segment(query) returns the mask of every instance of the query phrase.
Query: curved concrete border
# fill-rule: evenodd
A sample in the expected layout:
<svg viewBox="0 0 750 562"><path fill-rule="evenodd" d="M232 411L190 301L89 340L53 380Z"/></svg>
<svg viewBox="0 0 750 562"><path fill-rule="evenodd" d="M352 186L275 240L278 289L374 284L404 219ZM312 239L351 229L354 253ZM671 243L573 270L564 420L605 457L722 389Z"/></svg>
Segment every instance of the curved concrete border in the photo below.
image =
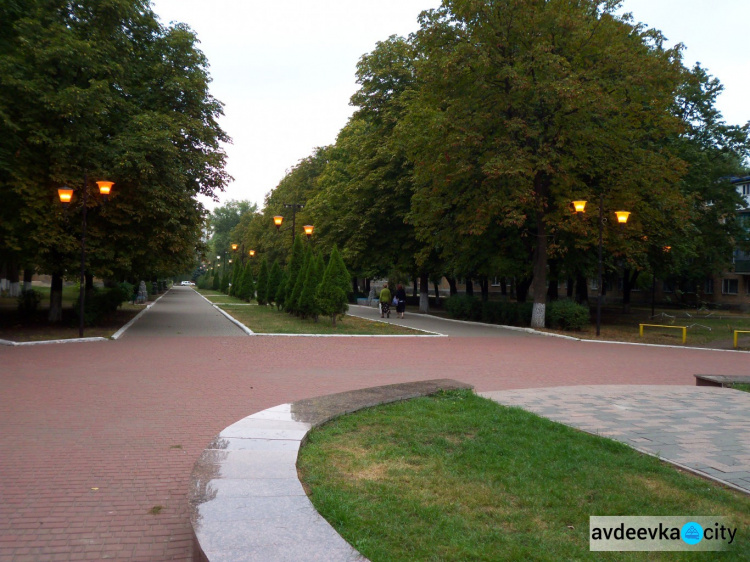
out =
<svg viewBox="0 0 750 562"><path fill-rule="evenodd" d="M194 536L194 560L230 562L252 561L267 562L281 560L362 561L366 560L334 530L312 505L297 476L296 462L299 449L310 429L338 416L364 408L436 393L441 390L472 389L471 385L448 379L440 379L375 387L324 396L276 406L249 416L227 427L214 439L195 464L191 477L189 496L191 519Z"/></svg>

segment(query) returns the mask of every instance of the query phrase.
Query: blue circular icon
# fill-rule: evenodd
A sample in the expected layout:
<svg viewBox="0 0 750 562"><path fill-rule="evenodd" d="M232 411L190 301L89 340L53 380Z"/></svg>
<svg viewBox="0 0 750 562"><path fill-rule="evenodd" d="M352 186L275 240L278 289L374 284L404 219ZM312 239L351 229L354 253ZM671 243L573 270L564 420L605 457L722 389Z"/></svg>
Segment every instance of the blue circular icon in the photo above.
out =
<svg viewBox="0 0 750 562"><path fill-rule="evenodd" d="M703 538L703 529L701 525L697 523L693 522L688 522L682 527L681 532L681 537L684 542L690 545L694 545L699 543Z"/></svg>

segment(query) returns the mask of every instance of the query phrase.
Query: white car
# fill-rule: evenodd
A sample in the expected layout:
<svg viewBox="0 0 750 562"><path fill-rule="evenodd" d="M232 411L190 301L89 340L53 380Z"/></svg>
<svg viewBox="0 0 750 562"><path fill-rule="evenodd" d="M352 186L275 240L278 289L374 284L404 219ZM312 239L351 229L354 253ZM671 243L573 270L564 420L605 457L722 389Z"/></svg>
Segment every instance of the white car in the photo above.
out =
<svg viewBox="0 0 750 562"><path fill-rule="evenodd" d="M182 281L181 284L183 286L192 286L195 284L191 281Z"/></svg>

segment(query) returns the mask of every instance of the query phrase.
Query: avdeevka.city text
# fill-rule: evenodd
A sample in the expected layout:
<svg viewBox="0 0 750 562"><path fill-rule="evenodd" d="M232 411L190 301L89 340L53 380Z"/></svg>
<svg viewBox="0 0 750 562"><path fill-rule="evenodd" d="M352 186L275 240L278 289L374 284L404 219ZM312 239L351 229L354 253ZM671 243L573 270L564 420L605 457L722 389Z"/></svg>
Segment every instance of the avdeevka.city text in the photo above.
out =
<svg viewBox="0 0 750 562"><path fill-rule="evenodd" d="M621 523L619 527L611 528L602 528L594 527L591 531L591 539L597 540L681 540L681 529L676 527L666 527L661 523L656 528L647 528L641 527L637 528L631 527L625 528L625 524ZM717 540L728 541L727 544L732 544L734 540L737 530L736 528L730 528L715 522L715 528L707 528L703 530L703 538L707 540Z"/></svg>

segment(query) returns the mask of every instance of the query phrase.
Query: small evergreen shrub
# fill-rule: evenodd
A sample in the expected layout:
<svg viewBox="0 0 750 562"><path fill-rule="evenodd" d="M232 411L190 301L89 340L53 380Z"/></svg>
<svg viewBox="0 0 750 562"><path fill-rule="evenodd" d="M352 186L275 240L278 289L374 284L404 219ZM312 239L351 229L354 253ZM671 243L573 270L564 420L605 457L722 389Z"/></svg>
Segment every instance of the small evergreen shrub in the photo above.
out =
<svg viewBox="0 0 750 562"><path fill-rule="evenodd" d="M559 300L547 304L546 309L546 324L549 328L567 330L579 330L590 323L590 311L588 307L579 304L571 300Z"/></svg>
<svg viewBox="0 0 750 562"><path fill-rule="evenodd" d="M455 295L445 300L446 311L452 318L496 324L518 326L529 326L531 322L533 303L521 303L510 301L482 301L479 297L463 295Z"/></svg>
<svg viewBox="0 0 750 562"><path fill-rule="evenodd" d="M100 289L95 287L93 289L86 291L85 298L84 324L88 326L96 325L110 317L115 313L122 303L128 301L132 293L132 285L123 283L111 288ZM80 317L80 295L74 307L75 312L77 317Z"/></svg>
<svg viewBox="0 0 750 562"><path fill-rule="evenodd" d="M42 299L41 295L32 289L30 290L22 290L21 294L17 298L18 311L23 318L27 318L33 315L38 309Z"/></svg>

